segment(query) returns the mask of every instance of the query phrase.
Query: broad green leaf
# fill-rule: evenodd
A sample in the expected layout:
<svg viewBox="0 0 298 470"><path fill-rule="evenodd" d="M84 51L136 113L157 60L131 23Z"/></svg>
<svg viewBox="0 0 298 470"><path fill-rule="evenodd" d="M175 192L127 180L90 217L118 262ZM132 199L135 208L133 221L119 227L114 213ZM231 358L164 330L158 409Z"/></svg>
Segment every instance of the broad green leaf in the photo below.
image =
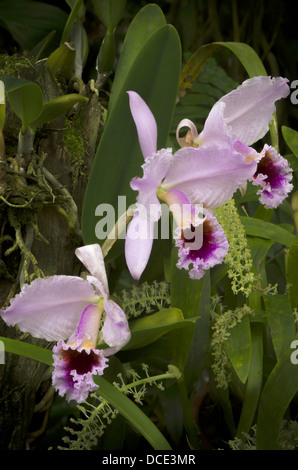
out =
<svg viewBox="0 0 298 470"><path fill-rule="evenodd" d="M189 88L190 89L194 81L201 71L205 63L214 53L223 48L229 49L241 62L250 77L253 77L259 75L267 75L266 71L261 60L255 51L247 44L236 42L214 42L200 47L191 57L184 67L181 74L179 88L179 96L183 96Z"/></svg>
<svg viewBox="0 0 298 470"><path fill-rule="evenodd" d="M283 295L263 295L268 321L275 353L278 360L286 349L287 351L289 345L295 338L296 331L293 311L289 299L287 295ZM297 274L297 267L296 272Z"/></svg>
<svg viewBox="0 0 298 470"><path fill-rule="evenodd" d="M96 66L99 73L110 72L113 68L115 57L115 46L114 31L111 32L108 30L105 35L102 42L96 61Z"/></svg>
<svg viewBox="0 0 298 470"><path fill-rule="evenodd" d="M125 212L118 213L118 195L126 196L126 209L135 201L136 193L130 189L130 182L133 177L141 175L141 166L144 161L139 144L136 129L130 112L127 91L133 90L140 94L151 110L157 122L158 134L157 149L165 146L167 139L176 98L178 82L180 73L180 44L179 37L175 29L169 25L165 25L152 35L138 54L124 81L120 92L107 121L94 161L84 199L82 221L82 231L85 244L100 242L96 235L96 225L98 221L96 214L96 207L103 203L111 205L116 209L117 219Z"/></svg>
<svg viewBox="0 0 298 470"><path fill-rule="evenodd" d="M251 357L251 351L252 347L251 342L251 337L250 322L248 316L244 316L242 320L229 330L230 335L225 342L224 347L238 376L242 383L245 383L247 379L250 367Z"/></svg>
<svg viewBox="0 0 298 470"><path fill-rule="evenodd" d="M298 241L294 241L291 245L289 250L287 254L286 263L286 274L288 287L289 297L292 309L298 308L298 278L297 274L298 258Z"/></svg>
<svg viewBox="0 0 298 470"><path fill-rule="evenodd" d="M121 19L126 5L126 0L94 0L93 4L96 13L100 20L105 26L108 30L112 31L117 25Z"/></svg>
<svg viewBox="0 0 298 470"><path fill-rule="evenodd" d="M1 0L0 5L0 26L8 30L12 36L17 42L22 50L27 50L31 51L47 34L54 30L57 30L57 37L59 38L64 28L67 18L67 14L61 9L53 5L50 5L40 1L22 0Z"/></svg>
<svg viewBox="0 0 298 470"><path fill-rule="evenodd" d="M179 329L189 325L194 325L196 319L184 319L182 312L176 308L169 308L131 322L130 324L130 328L132 336L130 342L123 348L128 350L143 347L155 341L165 334L175 329Z"/></svg>
<svg viewBox="0 0 298 470"><path fill-rule="evenodd" d="M122 49L117 66L109 103L108 112L110 114L114 105L118 98L119 94L127 91L124 87L125 81L137 57L148 40L157 30L166 24L166 21L162 11L156 4L150 4L142 8L134 18L131 23L125 37Z"/></svg>
<svg viewBox="0 0 298 470"><path fill-rule="evenodd" d="M285 229L275 224L257 219L248 217L241 217L241 221L245 229L246 234L249 235L267 239L272 240L272 241L288 247L298 239L291 233Z"/></svg>
<svg viewBox="0 0 298 470"><path fill-rule="evenodd" d="M211 292L210 271L207 271L204 276L199 306L198 317L195 327L191 345L189 349L184 372L184 377L188 390L191 390L194 385L200 380L201 375L205 362L209 346L210 312L211 308L210 304L211 300Z"/></svg>
<svg viewBox="0 0 298 470"><path fill-rule="evenodd" d="M171 306L181 309L185 318L194 317L198 316L200 301L202 293L204 278L199 280L189 278L189 271L184 269L179 269L175 266L178 260L178 251L175 247L172 251L171 283Z"/></svg>
<svg viewBox="0 0 298 470"><path fill-rule="evenodd" d="M184 318L198 318L199 314L199 308L204 281L203 277L201 280L191 279L187 270L183 269L178 269L176 265L177 262L178 252L176 248L172 249L171 272L171 305L182 310ZM175 365L183 372L189 354L195 329L195 324L193 324L193 328L189 328L182 331L176 332L173 333L173 349L172 354ZM179 344L179 348L177 348L176 344Z"/></svg>
<svg viewBox="0 0 298 470"><path fill-rule="evenodd" d="M2 80L5 86L5 90L12 108L17 115L22 121L23 130L26 130L29 124L39 116L42 110L43 104L43 96L40 87L35 83L24 79L20 79L10 75L3 75Z"/></svg>
<svg viewBox="0 0 298 470"><path fill-rule="evenodd" d="M170 450L171 448L167 441L158 429L148 417L126 396L118 390L106 380L102 377L94 376L94 380L99 387L100 396L119 411L144 437L155 450ZM48 365L52 365L52 351L25 343L21 341L0 337L0 340L5 344L5 351L37 360Z"/></svg>
<svg viewBox="0 0 298 470"><path fill-rule="evenodd" d="M30 127L33 132L40 126L47 122L49 122L71 109L75 104L80 103L84 103L88 102L88 98L87 98L79 94L72 94L64 95L45 103L42 109L41 113L37 119L31 123Z"/></svg>
<svg viewBox="0 0 298 470"><path fill-rule="evenodd" d="M286 126L282 126L281 128L283 137L291 151L293 152L296 157L298 157L298 132Z"/></svg>
<svg viewBox="0 0 298 470"><path fill-rule="evenodd" d="M126 0L94 0L94 8L97 15L107 29L101 45L97 60L97 69L99 73L106 72L113 69L115 58L115 39L114 35L115 29L122 17L126 4Z"/></svg>
<svg viewBox="0 0 298 470"><path fill-rule="evenodd" d="M256 444L257 450L278 450L278 446L281 422L288 407L298 390L298 381L297 364L293 363L292 358L293 350L290 344L287 349L282 355L273 369L264 386L260 399L257 422L257 433Z"/></svg>
<svg viewBox="0 0 298 470"><path fill-rule="evenodd" d="M73 72L73 67L75 59L75 55L76 53L74 48L68 43L63 43L55 50L51 54L46 61L46 64L54 75L60 74L66 79L71 79Z"/></svg>
<svg viewBox="0 0 298 470"><path fill-rule="evenodd" d="M248 433L250 431L258 405L262 385L263 371L263 324L258 322L254 323L251 323L251 331L252 345L250 366L247 381L244 399L240 417L237 430L237 437L242 438L244 433Z"/></svg>
<svg viewBox="0 0 298 470"><path fill-rule="evenodd" d="M16 354L22 356L39 361L40 362L50 365L52 365L53 360L52 355L52 351L38 346L34 345L21 341L15 340L8 338L0 337L0 339L4 344L5 348L5 352Z"/></svg>

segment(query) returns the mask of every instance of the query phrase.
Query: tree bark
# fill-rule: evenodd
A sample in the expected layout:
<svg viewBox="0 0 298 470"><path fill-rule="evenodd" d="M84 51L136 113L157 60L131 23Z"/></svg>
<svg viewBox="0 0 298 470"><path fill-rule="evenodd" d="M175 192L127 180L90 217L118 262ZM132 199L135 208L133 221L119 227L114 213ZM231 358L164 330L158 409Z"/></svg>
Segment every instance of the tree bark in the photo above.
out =
<svg viewBox="0 0 298 470"><path fill-rule="evenodd" d="M85 85L82 91L89 99L88 104L75 107L68 116L62 116L44 126L36 135L33 154L24 162L17 154L17 138L21 123L9 107L3 133L6 147L6 190L0 202L0 309L8 305L8 300L20 290L20 282L25 273L24 264L29 274L49 276L54 274L79 275L81 266L74 254L75 248L83 244L78 230L85 188L102 129L102 116L103 108L98 95L90 90L89 85ZM35 409L42 408L37 405L44 395L51 397L51 379L47 366L36 361L5 352L5 364L0 365L0 449L19 450L26 449L34 437L32 422ZM45 102L55 98L61 94L57 82L45 64L41 62L19 71L19 76L35 82L42 88ZM25 335L16 328L8 327L0 317L0 336L21 340L52 349L52 345L43 340L32 338L30 334ZM83 144L83 154L74 158L70 149L66 146L64 137L70 122L72 122L74 134ZM65 197L64 189L71 195L78 211L78 223L75 227L69 219L70 200ZM41 416L41 430L46 419L47 410ZM25 249L20 243L16 244L18 240L24 243Z"/></svg>

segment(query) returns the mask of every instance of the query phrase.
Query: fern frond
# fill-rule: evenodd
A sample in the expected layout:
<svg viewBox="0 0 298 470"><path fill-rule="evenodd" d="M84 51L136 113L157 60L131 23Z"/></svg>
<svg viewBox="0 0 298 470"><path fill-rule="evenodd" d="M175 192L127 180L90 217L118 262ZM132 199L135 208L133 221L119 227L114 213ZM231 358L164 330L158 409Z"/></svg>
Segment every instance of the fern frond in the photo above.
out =
<svg viewBox="0 0 298 470"><path fill-rule="evenodd" d="M125 311L128 317L136 317L144 313L149 314L161 310L170 306L170 296L168 283L155 281L151 284L146 282L139 286L135 286L129 291L123 290L121 294L121 301L123 310Z"/></svg>

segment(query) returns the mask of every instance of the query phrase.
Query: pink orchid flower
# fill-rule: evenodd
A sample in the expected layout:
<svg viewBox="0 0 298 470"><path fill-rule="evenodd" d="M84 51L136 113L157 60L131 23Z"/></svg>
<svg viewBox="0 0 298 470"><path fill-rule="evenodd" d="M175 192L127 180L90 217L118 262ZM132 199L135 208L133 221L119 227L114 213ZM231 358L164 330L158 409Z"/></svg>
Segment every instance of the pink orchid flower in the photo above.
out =
<svg viewBox="0 0 298 470"><path fill-rule="evenodd" d="M236 89L221 98L211 109L201 133L198 134L195 124L187 119L182 120L177 127L176 137L181 147L193 147L191 154L195 154L196 149L221 148L227 148L232 144L241 153L257 163L256 171L249 179L254 185L262 187L257 193L260 197L260 201L267 208L276 208L287 196L293 187L290 183L292 176L291 170L286 159L280 156L274 148L266 144L259 154L249 146L253 144L265 136L269 129L269 124L275 111L275 101L288 96L290 90L287 84L288 80L280 77L272 78L265 76L260 76L246 80ZM190 128L186 136L181 138L179 134L182 127ZM173 164L172 173L177 169ZM172 175L170 174L167 179L171 181ZM223 174L227 179L230 175ZM184 162L180 161L179 168ZM230 172L227 167L226 172Z"/></svg>
<svg viewBox="0 0 298 470"><path fill-rule="evenodd" d="M0 310L0 316L8 325L13 326L17 325L21 331L28 332L35 337L58 342L53 348L54 368L52 379L55 388L61 396L66 395L67 400L74 400L80 403L86 399L89 393L97 388L92 375L102 375L108 361L107 357L114 354L130 340L130 332L126 316L120 307L113 301L109 299L109 291L103 256L99 245L95 244L78 248L75 253L91 274L87 276L87 280L75 276L57 275L46 278L38 278L29 285L24 285L20 293L12 299L10 305L4 310ZM103 340L109 347L104 349L97 349L99 332L102 336ZM104 313L105 317L100 331L100 326Z"/></svg>
<svg viewBox="0 0 298 470"><path fill-rule="evenodd" d="M236 190L246 185L249 180L267 187L266 192L273 196L278 192L270 190L270 170L264 175L259 177L258 164L264 157L249 146L264 136L268 130L275 108L275 101L285 97L289 94L287 80L282 78L256 77L246 81L235 90L221 98L211 109L202 132L198 134L195 125L185 118L177 127L177 138L182 148L173 154L170 148L157 150L157 126L153 114L142 98L134 91L128 91L130 108L137 130L140 146L145 161L142 166L143 178L134 178L131 182L131 187L138 192L136 207L133 218L128 228L125 245L126 262L131 275L136 279L140 278L148 262L153 244L154 225L161 215L160 199L166 202L171 210L169 200L175 198L178 205L187 201L190 205L203 204L208 213L205 214L205 229L201 248L186 252L184 240L185 224L193 228L197 226L202 230L202 221L185 221L175 232L175 242L179 249L178 267L188 267L192 261L191 277L201 278L206 268L222 262L228 246L221 228L211 209L221 205L232 198ZM180 128L187 126L190 130L184 139L179 137ZM205 244L217 244L214 240L220 240L218 250L207 249ZM290 180L289 170L283 168L286 180ZM174 189L179 191L168 197L167 193ZM202 259L203 253L208 255L208 263Z"/></svg>

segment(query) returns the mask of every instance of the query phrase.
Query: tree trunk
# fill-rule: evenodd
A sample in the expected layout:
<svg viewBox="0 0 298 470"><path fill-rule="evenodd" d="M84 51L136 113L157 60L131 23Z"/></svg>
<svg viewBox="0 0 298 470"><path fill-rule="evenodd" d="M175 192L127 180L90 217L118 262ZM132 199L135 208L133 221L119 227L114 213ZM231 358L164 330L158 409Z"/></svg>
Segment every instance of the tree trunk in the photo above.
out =
<svg viewBox="0 0 298 470"><path fill-rule="evenodd" d="M13 296L18 293L21 284L39 276L47 276L56 274L79 275L81 266L74 254L75 249L82 243L79 224L84 192L102 128L102 107L99 96L86 85L81 93L89 98L89 103L77 106L69 113L60 117L44 126L37 132L34 144L34 152L30 155L17 156L17 139L20 127L20 122L11 109L7 109L7 115L3 132L6 150L6 189L2 191L0 203L0 307L5 308ZM5 352L5 364L0 364L0 449L24 450L38 433L38 429L32 429L33 418L39 413L39 427L42 432L47 416L47 411L43 411L43 397L52 399L51 378L48 367L36 361ZM57 82L45 64L42 62L18 71L19 76L35 82L42 88L45 102L55 98L61 94ZM0 336L22 340L51 349L53 345L44 340L32 338L29 334L23 334L16 328L10 328L0 319ZM76 205L78 213L76 223L73 211ZM72 89L64 93L73 93Z"/></svg>

